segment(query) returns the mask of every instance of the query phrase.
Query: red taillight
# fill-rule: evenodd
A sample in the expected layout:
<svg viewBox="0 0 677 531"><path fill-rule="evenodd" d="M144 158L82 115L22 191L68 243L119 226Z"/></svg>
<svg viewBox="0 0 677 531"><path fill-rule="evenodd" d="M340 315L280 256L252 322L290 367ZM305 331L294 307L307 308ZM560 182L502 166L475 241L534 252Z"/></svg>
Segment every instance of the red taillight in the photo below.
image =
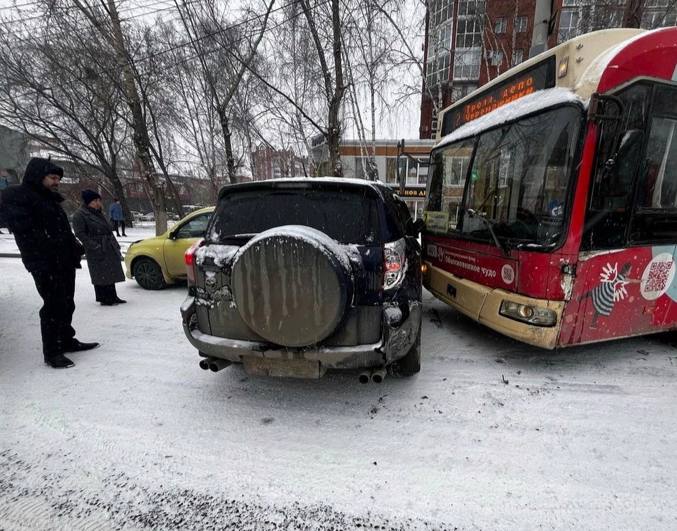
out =
<svg viewBox="0 0 677 531"><path fill-rule="evenodd" d="M184 262L186 266L187 278L189 284L194 284L196 279L195 272L195 264L196 266L195 254L202 245L205 240L201 239L196 242L185 252L184 257Z"/></svg>
<svg viewBox="0 0 677 531"><path fill-rule="evenodd" d="M386 256L385 265L385 270L388 272L397 272L401 270L402 266L401 262L396 257L390 256Z"/></svg>
<svg viewBox="0 0 677 531"><path fill-rule="evenodd" d="M398 286L404 277L404 273L406 262L406 257L405 242L403 238L395 242L385 244L383 249L384 257L384 288L389 289Z"/></svg>

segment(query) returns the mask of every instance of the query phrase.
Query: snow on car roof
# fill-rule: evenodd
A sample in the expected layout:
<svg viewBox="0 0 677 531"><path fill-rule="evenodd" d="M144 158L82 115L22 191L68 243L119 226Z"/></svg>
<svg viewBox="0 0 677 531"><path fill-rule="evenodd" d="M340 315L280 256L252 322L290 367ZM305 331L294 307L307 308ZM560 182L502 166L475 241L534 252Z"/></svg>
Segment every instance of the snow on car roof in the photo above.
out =
<svg viewBox="0 0 677 531"><path fill-rule="evenodd" d="M584 103L582 99L570 90L565 88L558 87L535 92L496 109L477 119L463 125L441 139L436 148L444 146L465 138L475 136L484 131L502 124L541 110L561 104L568 103Z"/></svg>
<svg viewBox="0 0 677 531"><path fill-rule="evenodd" d="M311 184L317 183L340 184L346 184L371 187L375 186L388 186L381 180L371 181L363 179L336 177L301 177L290 177L264 180L262 181L253 181L242 183L227 185L223 188L255 186L264 186L274 184L298 183Z"/></svg>
<svg viewBox="0 0 677 531"><path fill-rule="evenodd" d="M228 192L238 190L269 188L283 187L289 185L300 184L309 186L326 184L333 185L346 185L372 189L381 197L384 190L391 190L387 184L380 180L372 181L354 178L332 177L289 177L287 178L282 178L231 184L223 186L219 193L219 200Z"/></svg>

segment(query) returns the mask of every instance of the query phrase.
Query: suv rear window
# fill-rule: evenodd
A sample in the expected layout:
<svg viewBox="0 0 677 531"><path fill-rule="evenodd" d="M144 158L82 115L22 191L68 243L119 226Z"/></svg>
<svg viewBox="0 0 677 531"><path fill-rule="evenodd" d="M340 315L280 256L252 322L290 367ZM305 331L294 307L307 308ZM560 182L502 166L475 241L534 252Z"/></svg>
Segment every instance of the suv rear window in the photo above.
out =
<svg viewBox="0 0 677 531"><path fill-rule="evenodd" d="M342 188L334 190L304 188L300 189L247 190L237 191L224 195L219 201L209 233L210 240L216 242L241 234L256 234L274 227L285 225L302 225L311 227L323 232L340 243L366 245L379 241L379 203L374 193L365 188Z"/></svg>

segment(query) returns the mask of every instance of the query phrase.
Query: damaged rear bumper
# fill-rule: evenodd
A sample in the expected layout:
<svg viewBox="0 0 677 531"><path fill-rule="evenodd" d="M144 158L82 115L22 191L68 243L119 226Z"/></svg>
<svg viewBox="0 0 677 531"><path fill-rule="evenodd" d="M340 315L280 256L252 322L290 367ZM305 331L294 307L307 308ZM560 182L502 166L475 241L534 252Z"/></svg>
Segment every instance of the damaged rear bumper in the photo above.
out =
<svg viewBox="0 0 677 531"><path fill-rule="evenodd" d="M285 348L265 342L247 341L214 336L202 332L197 328L196 307L193 297L189 296L181 306L181 311L184 331L190 343L204 356L223 359L237 363L244 363L247 372L255 369L257 359L277 360L271 365L288 359L290 370L300 359L315 363L318 368L316 377L321 376L326 369L357 369L382 367L406 355L415 341L420 328L421 316L421 302L410 302L406 318L396 312L384 312L381 339L375 343L345 346L322 346L298 348ZM305 377L313 377L313 374L301 374ZM274 374L291 376L292 374Z"/></svg>

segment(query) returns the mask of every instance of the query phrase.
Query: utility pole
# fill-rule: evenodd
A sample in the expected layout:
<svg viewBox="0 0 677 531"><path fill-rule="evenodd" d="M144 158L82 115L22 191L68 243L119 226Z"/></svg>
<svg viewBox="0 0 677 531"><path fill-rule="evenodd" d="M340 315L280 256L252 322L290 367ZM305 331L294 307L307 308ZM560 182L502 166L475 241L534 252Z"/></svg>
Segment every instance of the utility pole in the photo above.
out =
<svg viewBox="0 0 677 531"><path fill-rule="evenodd" d="M529 57L532 57L546 50L550 24L552 13L552 0L536 0L535 5L534 25L533 27L531 47L529 51Z"/></svg>

